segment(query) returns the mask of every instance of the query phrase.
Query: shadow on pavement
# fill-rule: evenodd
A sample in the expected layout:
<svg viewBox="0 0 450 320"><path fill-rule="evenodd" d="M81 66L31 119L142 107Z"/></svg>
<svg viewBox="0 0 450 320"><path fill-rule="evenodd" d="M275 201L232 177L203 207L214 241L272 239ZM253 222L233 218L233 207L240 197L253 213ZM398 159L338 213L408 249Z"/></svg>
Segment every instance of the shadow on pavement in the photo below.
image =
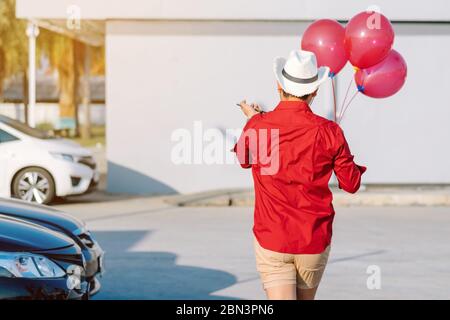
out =
<svg viewBox="0 0 450 320"><path fill-rule="evenodd" d="M142 197L142 195L135 195L127 193L112 193L106 191L107 185L107 178L105 173L100 174L100 179L99 184L96 189L84 194L67 196L65 197L56 197L50 205L61 205L72 204L95 203L108 202L115 201L133 199Z"/></svg>
<svg viewBox="0 0 450 320"><path fill-rule="evenodd" d="M107 191L115 193L121 193L125 192L133 194L147 195L156 194L179 194L174 188L160 180L114 162L108 160L108 167L107 178L108 182L107 187Z"/></svg>
<svg viewBox="0 0 450 320"><path fill-rule="evenodd" d="M344 261L353 260L357 260L364 257L370 256L383 254L387 252L387 250L375 250L377 251L372 251L356 255L338 258L332 259L331 258L328 264L336 263Z"/></svg>
<svg viewBox="0 0 450 320"><path fill-rule="evenodd" d="M231 297L213 295L215 291L229 287L237 282L236 277L230 273L219 270L176 264L177 255L170 252L140 252L128 251L132 246L150 233L149 231L100 231L93 234L106 252L105 261L106 272L100 280L102 284L102 289L93 299L228 299L235 299Z"/></svg>

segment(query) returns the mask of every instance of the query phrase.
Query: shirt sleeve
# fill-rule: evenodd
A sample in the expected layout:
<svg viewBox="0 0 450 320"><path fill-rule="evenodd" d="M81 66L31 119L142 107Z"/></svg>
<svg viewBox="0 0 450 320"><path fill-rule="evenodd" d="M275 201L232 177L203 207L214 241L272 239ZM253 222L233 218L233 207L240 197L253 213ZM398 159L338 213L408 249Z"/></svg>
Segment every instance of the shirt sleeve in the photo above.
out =
<svg viewBox="0 0 450 320"><path fill-rule="evenodd" d="M354 157L351 153L349 147L342 130L339 126L335 126L335 154L333 159L334 167L334 171L338 180L340 188L350 193L354 193L357 192L360 186L362 174L366 171L366 167L358 165L353 161Z"/></svg>
<svg viewBox="0 0 450 320"><path fill-rule="evenodd" d="M247 131L253 128L253 121L261 115L254 115L247 123L243 129L242 133L234 147L231 151L235 152L239 162L242 168L252 168L251 157L249 147L249 140L253 136Z"/></svg>

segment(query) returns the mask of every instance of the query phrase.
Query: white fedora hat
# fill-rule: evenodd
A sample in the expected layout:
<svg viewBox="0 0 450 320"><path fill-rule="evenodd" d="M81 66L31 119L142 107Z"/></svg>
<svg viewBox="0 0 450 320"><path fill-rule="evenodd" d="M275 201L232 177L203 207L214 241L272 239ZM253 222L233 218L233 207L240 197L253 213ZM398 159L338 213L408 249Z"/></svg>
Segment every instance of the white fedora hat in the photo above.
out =
<svg viewBox="0 0 450 320"><path fill-rule="evenodd" d="M329 67L323 67L317 68L317 61L314 53L307 51L299 50L295 50L290 53L289 59L287 59L280 57L275 58L274 63L274 70L275 76L282 89L286 92L290 94L298 97L309 94L315 91L321 84L327 80L330 71Z"/></svg>

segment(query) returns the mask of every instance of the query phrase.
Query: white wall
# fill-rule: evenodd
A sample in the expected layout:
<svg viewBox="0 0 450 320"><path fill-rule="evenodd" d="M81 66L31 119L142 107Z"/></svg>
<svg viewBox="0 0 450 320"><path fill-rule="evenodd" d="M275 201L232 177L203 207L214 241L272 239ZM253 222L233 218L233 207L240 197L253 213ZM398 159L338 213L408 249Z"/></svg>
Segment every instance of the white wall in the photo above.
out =
<svg viewBox="0 0 450 320"><path fill-rule="evenodd" d="M386 99L374 99L363 96L357 97L342 124L349 139L353 150L368 168L364 181L368 183L450 183L450 103L448 97L450 86L450 66L447 62L450 55L450 24L396 24L395 28L396 36L394 46L404 57L408 65L408 76L405 86L395 95ZM342 80L340 88L342 92L347 86L347 81ZM349 79L350 67L342 78Z"/></svg>
<svg viewBox="0 0 450 320"><path fill-rule="evenodd" d="M245 123L234 103L245 97L259 101L269 108L275 105L277 100L271 60L278 55L287 55L290 50L299 46L301 34L308 24L300 22L135 22L115 21L107 23L107 129L110 191L153 192L191 192L210 189L251 186L250 174L233 165L174 165L170 159L172 131L178 128L192 129L194 120L202 120L205 128L240 128ZM446 24L395 25L397 35L395 46L404 56L409 66L409 74L406 86L394 97L383 100L374 100L362 96L357 98L348 113L343 125L357 160L369 167L364 183L450 183L450 149L446 148L450 135L450 108L445 96L450 84L447 77L450 67L444 61L450 49L450 27ZM340 100L350 77L351 69L348 65L339 82ZM326 98L315 100L314 109L323 113Z"/></svg>
<svg viewBox="0 0 450 320"><path fill-rule="evenodd" d="M448 0L434 0L430 1L416 0L338 0L244 0L126 0L74 0L17 0L17 17L25 17L63 19L68 17L67 8L72 5L80 6L82 19L143 19L234 20L313 20L326 17L332 17L336 19L347 20L356 13L365 9L369 6L375 4L393 20L412 21L450 21L450 4Z"/></svg>
<svg viewBox="0 0 450 320"><path fill-rule="evenodd" d="M403 54L410 68L407 83L401 92L389 99L375 100L362 96L357 97L342 125L358 160L370 167L363 182L370 183L450 183L450 152L447 146L450 135L450 108L446 94L449 87L449 66L447 61L450 50L450 2L446 0L423 1L361 0L285 0L281 1L265 0L129 0L126 5L120 0L17 0L17 16L23 18L65 19L68 15L67 8L74 3L81 8L81 18L107 20L107 40L108 158L110 162L109 190L114 191L150 192L193 191L215 188L250 186L249 175L235 166L175 166L170 162L171 132L180 127L192 129L193 121L202 119L205 127L220 128L235 128L243 126L243 121L234 103L244 97L257 100L268 106L274 105L276 98L271 67L273 56L286 55L290 50L299 46L300 36L307 25L304 21L322 18L347 19L375 3L392 21L441 22L436 24L422 23L394 25L397 33L395 47ZM352 71L348 66L339 79L339 100L341 100ZM326 115L329 100L322 89L322 99L315 101L314 110Z"/></svg>

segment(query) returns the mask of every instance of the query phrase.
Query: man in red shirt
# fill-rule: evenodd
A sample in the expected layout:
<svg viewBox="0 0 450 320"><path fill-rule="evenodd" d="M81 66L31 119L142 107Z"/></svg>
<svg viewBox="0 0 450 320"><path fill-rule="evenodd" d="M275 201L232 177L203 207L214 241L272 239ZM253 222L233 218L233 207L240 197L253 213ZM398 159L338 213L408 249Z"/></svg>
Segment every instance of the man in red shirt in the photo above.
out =
<svg viewBox="0 0 450 320"><path fill-rule="evenodd" d="M329 67L317 68L315 54L299 50L291 52L289 59L277 58L274 62L274 69L281 101L273 111L265 113L259 112L259 107L242 102L240 106L249 119L234 149L242 167L252 169L255 192L254 227L253 227L256 262L268 299L313 299L327 263L332 235L332 224L335 212L332 203L332 195L328 185L333 170L339 182L339 187L351 193L355 193L359 189L361 176L367 168L355 164L342 130L336 123L314 114L309 106L316 94L319 86L329 77Z"/></svg>

